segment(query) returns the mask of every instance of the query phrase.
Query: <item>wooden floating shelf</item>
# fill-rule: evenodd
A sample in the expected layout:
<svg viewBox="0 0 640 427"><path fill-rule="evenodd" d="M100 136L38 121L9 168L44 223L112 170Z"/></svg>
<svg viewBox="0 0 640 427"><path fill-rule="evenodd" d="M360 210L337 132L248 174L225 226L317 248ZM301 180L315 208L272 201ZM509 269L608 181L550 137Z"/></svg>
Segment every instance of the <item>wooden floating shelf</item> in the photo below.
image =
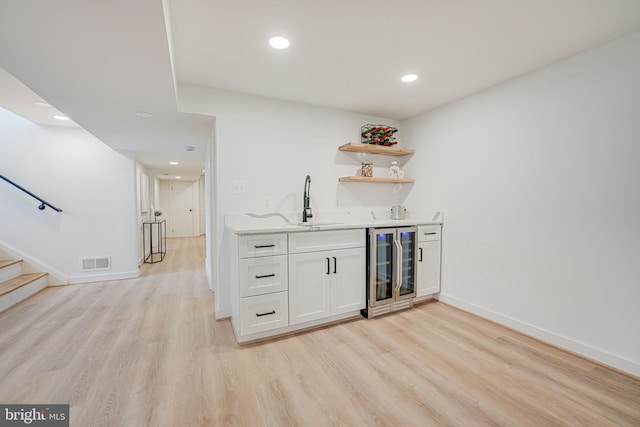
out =
<svg viewBox="0 0 640 427"><path fill-rule="evenodd" d="M339 147L339 151L356 152L360 152L365 153L386 155L393 156L404 156L414 154L414 149L400 148L396 146L384 146L372 144L359 143L355 142L350 142Z"/></svg>
<svg viewBox="0 0 640 427"><path fill-rule="evenodd" d="M411 178L391 178L373 177L351 176L346 177L340 177L339 180L341 182L359 182L382 183L389 183L396 184L409 183L413 183L416 181Z"/></svg>

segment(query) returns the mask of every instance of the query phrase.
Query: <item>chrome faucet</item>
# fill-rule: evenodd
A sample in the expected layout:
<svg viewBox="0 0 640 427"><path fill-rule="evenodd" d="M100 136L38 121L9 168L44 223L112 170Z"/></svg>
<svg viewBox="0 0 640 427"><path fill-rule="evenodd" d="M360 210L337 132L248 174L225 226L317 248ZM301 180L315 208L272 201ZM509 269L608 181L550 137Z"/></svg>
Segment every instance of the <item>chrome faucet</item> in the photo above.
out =
<svg viewBox="0 0 640 427"><path fill-rule="evenodd" d="M311 182L310 175L307 175L305 181L304 189L303 202L302 222L307 222L308 219L313 217L312 212L310 206L310 184Z"/></svg>

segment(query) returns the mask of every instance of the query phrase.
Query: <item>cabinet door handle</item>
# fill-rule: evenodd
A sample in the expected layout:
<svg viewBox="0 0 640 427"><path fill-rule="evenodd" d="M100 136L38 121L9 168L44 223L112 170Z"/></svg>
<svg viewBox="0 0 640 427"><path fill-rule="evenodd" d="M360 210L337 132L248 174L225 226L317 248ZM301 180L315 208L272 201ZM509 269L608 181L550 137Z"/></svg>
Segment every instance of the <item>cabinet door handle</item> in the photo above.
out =
<svg viewBox="0 0 640 427"><path fill-rule="evenodd" d="M330 273L330 260L327 256L327 258L325 258L327 262L327 267L326 274L329 275Z"/></svg>
<svg viewBox="0 0 640 427"><path fill-rule="evenodd" d="M273 272L272 274L264 275L256 275L255 278L258 279L264 278L275 277L275 275Z"/></svg>
<svg viewBox="0 0 640 427"><path fill-rule="evenodd" d="M419 248L419 262L423 262L423 248Z"/></svg>
<svg viewBox="0 0 640 427"><path fill-rule="evenodd" d="M336 257L332 257L334 262L334 266L333 273L336 274L337 272L337 261Z"/></svg>
<svg viewBox="0 0 640 427"><path fill-rule="evenodd" d="M275 244L271 244L267 245L254 245L255 248L264 248L275 247Z"/></svg>
<svg viewBox="0 0 640 427"><path fill-rule="evenodd" d="M426 235L435 235L438 233L436 232L426 232L422 234Z"/></svg>
<svg viewBox="0 0 640 427"><path fill-rule="evenodd" d="M270 311L272 312L260 313L256 313L256 316L259 317L269 315L276 314L276 311L274 310Z"/></svg>

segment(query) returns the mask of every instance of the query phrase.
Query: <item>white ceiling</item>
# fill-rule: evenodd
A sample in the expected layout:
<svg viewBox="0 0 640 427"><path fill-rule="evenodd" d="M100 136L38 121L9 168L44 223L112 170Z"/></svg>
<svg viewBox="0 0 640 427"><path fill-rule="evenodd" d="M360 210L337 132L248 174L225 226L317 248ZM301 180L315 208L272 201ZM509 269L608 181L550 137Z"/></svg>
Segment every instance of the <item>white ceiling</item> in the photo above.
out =
<svg viewBox="0 0 640 427"><path fill-rule="evenodd" d="M136 157L157 173L180 174L189 178L199 176L204 164L204 150L209 138L211 118L179 113L176 106L176 81L403 120L640 29L640 0L357 0L164 0L126 0L91 2L84 0L60 0L56 2L0 0L0 65L46 101L115 149L136 152ZM25 110L34 110L32 94L23 100L25 107L16 107L18 96L2 94L0 105L26 117ZM272 50L267 41L274 34L289 37L292 47L283 51ZM399 82L400 75L410 72L420 74L420 80L407 84ZM139 111L153 112L153 118L143 120L135 115ZM168 160L180 161L179 167L168 168ZM196 152L185 152L186 145L196 146Z"/></svg>
<svg viewBox="0 0 640 427"><path fill-rule="evenodd" d="M211 118L177 112L174 78L170 58L162 2L158 0L114 0L106 1L62 0L54 2L33 0L0 0L0 66L82 127L115 149L125 151L135 152L137 158L151 169L152 173L180 175L185 179L197 179L204 166L204 153L211 131ZM140 111L153 113L153 118L143 119L135 114ZM186 152L185 146L196 146L196 151ZM169 161L178 161L179 165L175 167L168 165Z"/></svg>
<svg viewBox="0 0 640 427"><path fill-rule="evenodd" d="M27 87L23 85L16 79L0 67L0 106L5 109L12 112L33 122L43 125L69 127L79 127L76 123L71 120L62 121L55 118L55 116L63 116L65 115L49 104Z"/></svg>

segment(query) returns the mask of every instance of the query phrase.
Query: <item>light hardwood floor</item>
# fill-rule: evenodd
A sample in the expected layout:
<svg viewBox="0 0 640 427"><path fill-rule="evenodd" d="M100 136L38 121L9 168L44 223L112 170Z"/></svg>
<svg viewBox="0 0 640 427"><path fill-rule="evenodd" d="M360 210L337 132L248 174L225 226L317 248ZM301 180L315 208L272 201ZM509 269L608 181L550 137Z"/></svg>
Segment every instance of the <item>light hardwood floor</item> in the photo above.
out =
<svg viewBox="0 0 640 427"><path fill-rule="evenodd" d="M229 321L214 321L213 300L206 284L203 268L204 239L169 239L168 253L163 263L144 266L139 279L50 288L0 314L0 403L70 403L72 426L290 426L433 426L532 426L565 425L577 426L640 425L640 381L538 342L527 337L439 303L429 303L410 310L371 320L364 319L241 348L235 343Z"/></svg>

